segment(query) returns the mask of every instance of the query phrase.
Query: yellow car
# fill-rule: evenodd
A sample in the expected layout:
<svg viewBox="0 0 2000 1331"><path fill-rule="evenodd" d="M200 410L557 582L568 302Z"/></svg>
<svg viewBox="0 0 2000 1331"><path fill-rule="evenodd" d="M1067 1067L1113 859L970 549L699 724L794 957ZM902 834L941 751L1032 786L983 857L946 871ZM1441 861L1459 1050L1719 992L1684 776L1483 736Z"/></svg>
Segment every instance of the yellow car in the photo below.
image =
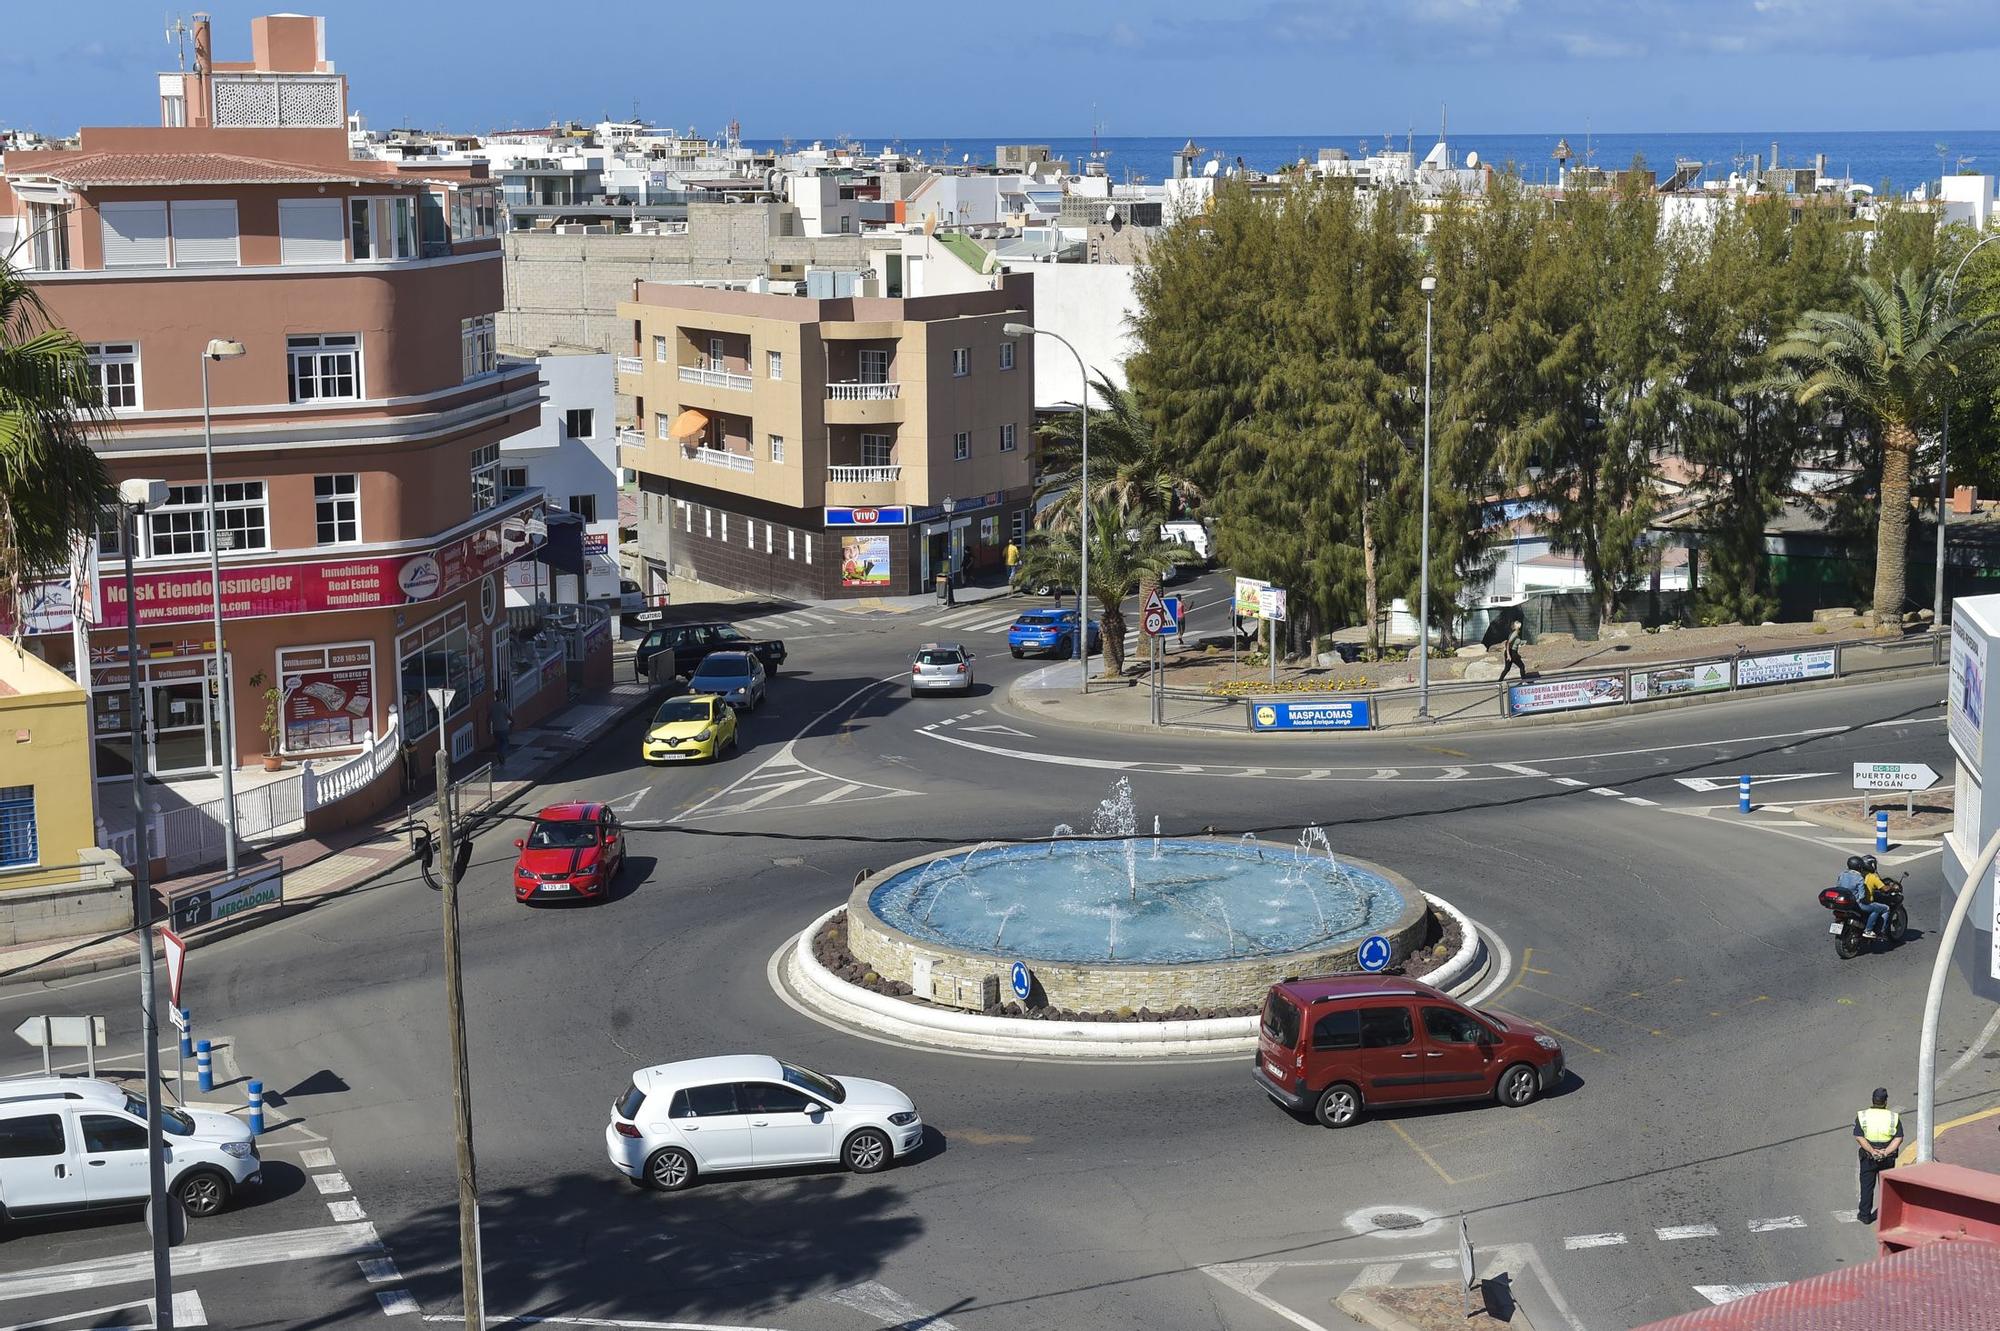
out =
<svg viewBox="0 0 2000 1331"><path fill-rule="evenodd" d="M663 702L649 726L642 747L642 756L649 764L717 758L725 749L732 750L737 746L739 724L735 710L719 697L711 694L691 694L671 698Z"/></svg>

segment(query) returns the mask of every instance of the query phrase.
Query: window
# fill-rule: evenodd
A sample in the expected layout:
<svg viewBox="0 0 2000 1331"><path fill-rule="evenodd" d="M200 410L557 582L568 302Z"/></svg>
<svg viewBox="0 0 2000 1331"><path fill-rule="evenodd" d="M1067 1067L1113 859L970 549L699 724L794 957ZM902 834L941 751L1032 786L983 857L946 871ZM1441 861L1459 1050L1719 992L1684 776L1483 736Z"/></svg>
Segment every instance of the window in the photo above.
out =
<svg viewBox="0 0 2000 1331"><path fill-rule="evenodd" d="M451 220L453 239L458 240L489 238L497 234L497 201L493 189L461 189L453 191L451 200L452 214Z"/></svg>
<svg viewBox="0 0 2000 1331"><path fill-rule="evenodd" d="M164 267L169 266L168 211L165 201L99 204L104 267Z"/></svg>
<svg viewBox="0 0 2000 1331"><path fill-rule="evenodd" d="M952 349L951 358L952 373L954 377L963 377L970 374L970 348L961 347Z"/></svg>
<svg viewBox="0 0 2000 1331"><path fill-rule="evenodd" d="M0 866L12 867L38 864L38 839L33 786L0 787Z"/></svg>
<svg viewBox="0 0 2000 1331"><path fill-rule="evenodd" d="M1023 540L1028 514L1026 510L1017 510L1011 515L1010 526L1010 538L1015 541Z"/></svg>
<svg viewBox="0 0 2000 1331"><path fill-rule="evenodd" d="M670 1103L669 1114L674 1118L730 1116L738 1113L735 1087L727 1084L687 1088L677 1092Z"/></svg>
<svg viewBox="0 0 2000 1331"><path fill-rule="evenodd" d="M104 407L111 409L138 409L141 405L138 344L133 343L85 344L89 375Z"/></svg>
<svg viewBox="0 0 2000 1331"><path fill-rule="evenodd" d="M1011 423L1000 426L1000 451L1004 452L1015 451L1016 445L1016 425Z"/></svg>
<svg viewBox="0 0 2000 1331"><path fill-rule="evenodd" d="M1317 1050L1360 1048L1361 1042L1360 1013L1358 1009L1344 1008L1325 1014L1314 1023L1312 1047Z"/></svg>
<svg viewBox="0 0 2000 1331"><path fill-rule="evenodd" d="M853 216L843 213L840 218L839 234L850 234L852 230Z"/></svg>
<svg viewBox="0 0 2000 1331"><path fill-rule="evenodd" d="M1421 1010L1427 1036L1434 1042L1448 1044L1475 1045L1483 1043L1490 1038L1490 1032L1476 1020L1466 1014L1451 1008L1426 1006Z"/></svg>
<svg viewBox="0 0 2000 1331"><path fill-rule="evenodd" d="M474 513L495 507L500 501L499 482L498 443L493 443L474 450L470 459L470 473L472 506Z"/></svg>
<svg viewBox="0 0 2000 1331"><path fill-rule="evenodd" d="M1299 1008L1292 1002L1275 991L1267 995L1262 1014L1261 1027L1263 1034L1282 1048L1292 1049L1297 1043L1301 1014Z"/></svg>
<svg viewBox="0 0 2000 1331"><path fill-rule="evenodd" d="M145 1125L120 1117L102 1114L83 1114L80 1120L85 1153L92 1154L125 1151L145 1151L147 1143L147 1129Z"/></svg>
<svg viewBox="0 0 2000 1331"><path fill-rule="evenodd" d="M727 370L727 366L724 348L724 339L718 336L711 336L708 340L708 353L706 368L718 372Z"/></svg>
<svg viewBox="0 0 2000 1331"><path fill-rule="evenodd" d="M356 262L408 259L418 256L416 205L411 197L349 198L348 203L353 257Z"/></svg>
<svg viewBox="0 0 2000 1331"><path fill-rule="evenodd" d="M771 462L782 464L785 460L785 440L781 435L768 435L769 458Z"/></svg>
<svg viewBox="0 0 2000 1331"><path fill-rule="evenodd" d="M597 496L593 494L571 495L567 502L568 511L578 515L588 522L595 522L597 518Z"/></svg>
<svg viewBox="0 0 2000 1331"><path fill-rule="evenodd" d="M861 436L861 465L868 467L883 467L892 465L893 440L890 436L865 434Z"/></svg>
<svg viewBox="0 0 2000 1331"><path fill-rule="evenodd" d="M813 546L813 536L809 533L804 535L803 539L804 545L804 562L808 565L812 564Z"/></svg>
<svg viewBox="0 0 2000 1331"><path fill-rule="evenodd" d="M30 203L27 215L33 267L41 271L64 271L70 268L70 214L73 210L71 205Z"/></svg>
<svg viewBox="0 0 2000 1331"><path fill-rule="evenodd" d="M0 1159L38 1158L65 1155L66 1148L61 1115L50 1113L28 1115L0 1120Z"/></svg>
<svg viewBox="0 0 2000 1331"><path fill-rule="evenodd" d="M141 515L147 533L141 548L150 557L173 557L208 553L207 493L201 484L168 487L166 503ZM219 530L218 549L226 551L269 549L268 516L264 481L220 482L216 489L215 514Z"/></svg>
<svg viewBox="0 0 2000 1331"><path fill-rule="evenodd" d="M453 690L446 719L458 718L469 710L473 691L468 661L469 639L463 608L438 617L398 639L401 713L405 737L411 739L427 734L438 726L438 714L428 691L436 689Z"/></svg>
<svg viewBox="0 0 2000 1331"><path fill-rule="evenodd" d="M652 338L655 361L659 363L667 363L670 358L668 339L661 335L656 335Z"/></svg>
<svg viewBox="0 0 2000 1331"><path fill-rule="evenodd" d="M291 336L287 340L292 401L357 400L361 395L358 335Z"/></svg>
<svg viewBox="0 0 2000 1331"><path fill-rule="evenodd" d="M1414 1029L1409 1009L1403 1006L1370 1008L1360 1011L1361 1048L1391 1048L1411 1043L1414 1038Z"/></svg>
<svg viewBox="0 0 2000 1331"><path fill-rule="evenodd" d="M316 527L316 542L322 545L354 543L360 540L359 515L358 476L354 474L316 475L314 481Z"/></svg>
<svg viewBox="0 0 2000 1331"><path fill-rule="evenodd" d="M888 368L889 352L884 349L861 349L858 354L859 382L866 384L883 384L888 382Z"/></svg>
<svg viewBox="0 0 2000 1331"><path fill-rule="evenodd" d="M176 267L214 266L232 266L239 263L237 207L233 200L176 200L171 203L171 220L173 237L173 262Z"/></svg>
<svg viewBox="0 0 2000 1331"><path fill-rule="evenodd" d="M564 421L564 433L567 438L581 440L591 439L595 436L594 425L594 409L586 408L566 410Z"/></svg>
<svg viewBox="0 0 2000 1331"><path fill-rule="evenodd" d="M462 382L494 373L497 367L495 315L484 315L461 320L461 356Z"/></svg>
<svg viewBox="0 0 2000 1331"><path fill-rule="evenodd" d="M767 368L767 378L775 382L784 380L783 354L778 351L772 350L767 352L766 360Z"/></svg>
<svg viewBox="0 0 2000 1331"><path fill-rule="evenodd" d="M655 413L655 432L658 439L665 440L670 440L671 419L666 412Z"/></svg>
<svg viewBox="0 0 2000 1331"><path fill-rule="evenodd" d="M185 94L175 95L169 94L162 97L162 123L164 127L183 127L185 123Z"/></svg>
<svg viewBox="0 0 2000 1331"><path fill-rule="evenodd" d="M527 489L531 484L529 469L523 466L505 466L499 470L499 484L503 495L510 495Z"/></svg>
<svg viewBox="0 0 2000 1331"><path fill-rule="evenodd" d="M739 1112L757 1114L805 1113L809 1107L817 1108L817 1104L800 1091L788 1087L759 1082L737 1084L736 1095Z"/></svg>
<svg viewBox="0 0 2000 1331"><path fill-rule="evenodd" d="M954 434L953 439L953 460L965 460L969 458L970 450L970 432L961 431Z"/></svg>
<svg viewBox="0 0 2000 1331"><path fill-rule="evenodd" d="M279 201L280 261L282 265L337 264L345 262L346 250L341 200L328 198L283 200Z"/></svg>
<svg viewBox="0 0 2000 1331"><path fill-rule="evenodd" d="M1015 366L1015 344L1010 339L999 344L999 368L1003 371L1012 371Z"/></svg>

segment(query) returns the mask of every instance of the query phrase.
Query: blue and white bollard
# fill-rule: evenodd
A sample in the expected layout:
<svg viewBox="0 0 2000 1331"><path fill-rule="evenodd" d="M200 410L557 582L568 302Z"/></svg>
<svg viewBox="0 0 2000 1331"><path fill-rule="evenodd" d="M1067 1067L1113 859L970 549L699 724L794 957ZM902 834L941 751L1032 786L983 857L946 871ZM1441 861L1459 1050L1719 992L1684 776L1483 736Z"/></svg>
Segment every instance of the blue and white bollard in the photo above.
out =
<svg viewBox="0 0 2000 1331"><path fill-rule="evenodd" d="M195 1050L199 1089L204 1092L213 1091L213 1078L210 1041L206 1040L195 1041Z"/></svg>
<svg viewBox="0 0 2000 1331"><path fill-rule="evenodd" d="M264 1128L263 1099L263 1087L261 1081L253 1080L248 1083L248 1125L253 1136L262 1135Z"/></svg>
<svg viewBox="0 0 2000 1331"><path fill-rule="evenodd" d="M1749 814L1752 809L1751 795L1752 779L1751 775L1743 775L1739 777L1738 792L1738 809L1740 814Z"/></svg>
<svg viewBox="0 0 2000 1331"><path fill-rule="evenodd" d="M1887 853L1889 846L1889 813L1885 810L1876 812L1875 819L1875 849L1877 854Z"/></svg>
<svg viewBox="0 0 2000 1331"><path fill-rule="evenodd" d="M179 1035L179 1052L181 1057L185 1058L193 1054L193 1038L191 1032L191 1022L189 1010L181 1007L180 1012L182 1020Z"/></svg>

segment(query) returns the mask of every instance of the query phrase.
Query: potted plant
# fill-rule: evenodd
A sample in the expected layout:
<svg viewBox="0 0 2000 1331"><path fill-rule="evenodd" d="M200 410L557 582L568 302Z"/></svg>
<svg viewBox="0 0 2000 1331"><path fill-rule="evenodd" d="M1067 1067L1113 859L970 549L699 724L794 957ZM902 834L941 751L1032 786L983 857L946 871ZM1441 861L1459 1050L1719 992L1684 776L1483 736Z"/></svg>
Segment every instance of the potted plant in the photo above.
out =
<svg viewBox="0 0 2000 1331"><path fill-rule="evenodd" d="M263 764L266 771L275 772L282 769L283 761L278 752L281 733L280 713L283 693L276 687L267 687L267 678L261 671L252 675L249 682L253 690L261 688L266 710L258 728L267 737Z"/></svg>

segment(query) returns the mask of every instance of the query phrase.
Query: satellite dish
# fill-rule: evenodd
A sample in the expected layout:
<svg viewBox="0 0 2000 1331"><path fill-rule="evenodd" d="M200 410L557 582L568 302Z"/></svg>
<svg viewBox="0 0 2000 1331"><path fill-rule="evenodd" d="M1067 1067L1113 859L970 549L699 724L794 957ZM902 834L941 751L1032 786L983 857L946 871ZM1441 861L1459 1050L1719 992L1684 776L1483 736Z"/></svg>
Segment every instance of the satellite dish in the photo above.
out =
<svg viewBox="0 0 2000 1331"><path fill-rule="evenodd" d="M1212 178L1217 176L1220 173L1221 165L1220 159L1211 159L1204 167L1203 172L1204 176Z"/></svg>
<svg viewBox="0 0 2000 1331"><path fill-rule="evenodd" d="M1467 152L1466 161L1466 165L1468 169L1477 168L1479 164L1479 157L1476 151Z"/></svg>
<svg viewBox="0 0 2000 1331"><path fill-rule="evenodd" d="M1106 205L1104 220L1107 224L1113 223L1117 221L1117 212L1114 205Z"/></svg>
<svg viewBox="0 0 2000 1331"><path fill-rule="evenodd" d="M962 153L962 164L969 164L969 152L967 153Z"/></svg>

